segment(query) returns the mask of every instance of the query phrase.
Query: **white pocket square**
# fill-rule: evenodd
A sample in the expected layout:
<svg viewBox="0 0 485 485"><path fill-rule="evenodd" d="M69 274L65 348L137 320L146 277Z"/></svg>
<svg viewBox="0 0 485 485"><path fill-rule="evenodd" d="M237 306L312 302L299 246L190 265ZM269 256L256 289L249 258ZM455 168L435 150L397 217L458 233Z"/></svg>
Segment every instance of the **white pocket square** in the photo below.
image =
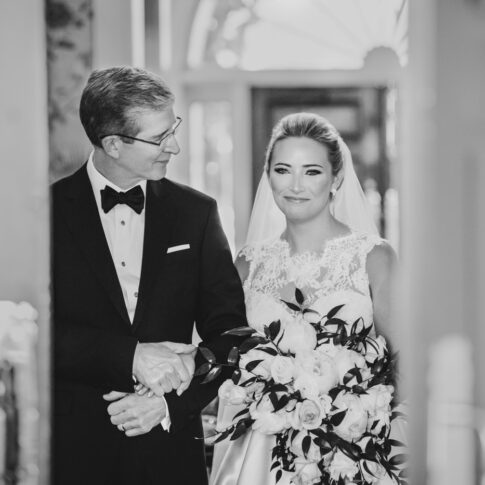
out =
<svg viewBox="0 0 485 485"><path fill-rule="evenodd" d="M183 250L190 249L190 244L182 244L177 246L169 247L167 250L167 254Z"/></svg>

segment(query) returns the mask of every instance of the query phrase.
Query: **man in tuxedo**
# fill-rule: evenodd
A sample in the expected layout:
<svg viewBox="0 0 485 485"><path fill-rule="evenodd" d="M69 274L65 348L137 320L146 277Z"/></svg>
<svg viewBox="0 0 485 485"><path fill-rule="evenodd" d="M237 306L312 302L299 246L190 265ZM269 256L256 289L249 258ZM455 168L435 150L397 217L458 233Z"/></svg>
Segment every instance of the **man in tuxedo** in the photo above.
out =
<svg viewBox="0 0 485 485"><path fill-rule="evenodd" d="M223 362L236 340L221 333L245 323L243 292L219 218L215 201L209 197L165 178L168 162L180 151L174 133L181 120L173 114L174 95L160 77L139 68L117 67L92 72L83 92L80 105L80 118L94 149L85 165L72 175L55 183L52 188L53 216L54 401L53 468L54 483L61 485L118 485L207 484L205 467L200 412L214 397L225 375L208 384L202 384L197 377L193 379L195 349L191 344L194 322L203 342ZM135 393L135 381L152 391Z"/></svg>

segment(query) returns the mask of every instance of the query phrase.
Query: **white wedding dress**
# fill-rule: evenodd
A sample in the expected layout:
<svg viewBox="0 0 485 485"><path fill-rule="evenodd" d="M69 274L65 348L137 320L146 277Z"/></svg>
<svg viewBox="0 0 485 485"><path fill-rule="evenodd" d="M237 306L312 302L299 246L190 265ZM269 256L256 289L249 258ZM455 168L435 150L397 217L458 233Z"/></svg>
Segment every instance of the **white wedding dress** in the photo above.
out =
<svg viewBox="0 0 485 485"><path fill-rule="evenodd" d="M347 235L330 240L320 252L309 252L291 255L289 243L279 238L257 245L247 246L241 251L249 263L249 273L244 285L248 324L259 331L263 331L263 327L273 321L287 316L289 311L282 300L295 302L295 288L299 288L303 293L310 307L324 316L332 307L345 303L345 319L363 317L366 324L372 324L373 309L366 266L367 256L372 249L384 241L378 236L353 232ZM269 485L275 483L275 471L271 472L271 452L275 442L275 437L251 430L236 441L225 440L215 445L211 485ZM223 429L232 423L232 418L242 407L232 406L220 401L218 416L218 428ZM292 474L285 472L278 484L289 485ZM379 485L385 485L394 483L389 477L379 481Z"/></svg>

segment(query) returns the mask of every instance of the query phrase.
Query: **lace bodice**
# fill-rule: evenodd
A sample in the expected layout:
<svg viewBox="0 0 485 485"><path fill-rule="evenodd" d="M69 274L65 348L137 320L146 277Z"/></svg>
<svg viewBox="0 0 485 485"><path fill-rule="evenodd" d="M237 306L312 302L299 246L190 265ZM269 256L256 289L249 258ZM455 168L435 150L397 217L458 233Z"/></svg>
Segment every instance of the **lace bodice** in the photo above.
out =
<svg viewBox="0 0 485 485"><path fill-rule="evenodd" d="M281 303L281 299L293 301L296 287L302 290L309 305L322 312L327 306L327 302L338 304L359 301L359 312L367 314L372 322L372 303L370 295L368 275L366 269L367 255L375 246L384 242L379 236L359 233L351 233L328 241L320 252L308 252L292 255L287 241L278 238L257 245L244 247L241 252L249 264L249 273L244 283L248 320L251 326L260 329L268 318L282 317L281 312L286 311L286 307Z"/></svg>

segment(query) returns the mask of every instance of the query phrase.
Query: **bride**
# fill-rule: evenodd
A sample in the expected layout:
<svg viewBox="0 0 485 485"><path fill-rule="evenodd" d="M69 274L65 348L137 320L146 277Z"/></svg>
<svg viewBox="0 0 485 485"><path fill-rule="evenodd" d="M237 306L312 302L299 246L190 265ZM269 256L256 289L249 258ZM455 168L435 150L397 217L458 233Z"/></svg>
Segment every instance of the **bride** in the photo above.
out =
<svg viewBox="0 0 485 485"><path fill-rule="evenodd" d="M291 301L297 287L301 290L314 309L323 309L330 300L333 306L342 303L354 303L360 314L367 314L375 326L374 333L388 337L390 330L390 304L393 272L396 261L395 253L389 244L379 236L366 205L366 201L353 167L350 152L336 130L326 119L312 113L296 113L285 117L275 125L266 153L265 170L257 194L251 218L247 244L238 255L236 263L244 288L249 325L263 332L263 325L268 324L268 311L274 312L269 321L283 317L287 310L281 300ZM266 485L275 483L275 471L270 471L272 450L276 437L251 430L235 441L225 440L215 445L211 485ZM221 395L218 417L218 429L225 429L240 408L227 404ZM291 474L285 472L279 484L290 484ZM390 477L383 477L378 484L392 483ZM300 483L318 483L312 480L306 481Z"/></svg>

